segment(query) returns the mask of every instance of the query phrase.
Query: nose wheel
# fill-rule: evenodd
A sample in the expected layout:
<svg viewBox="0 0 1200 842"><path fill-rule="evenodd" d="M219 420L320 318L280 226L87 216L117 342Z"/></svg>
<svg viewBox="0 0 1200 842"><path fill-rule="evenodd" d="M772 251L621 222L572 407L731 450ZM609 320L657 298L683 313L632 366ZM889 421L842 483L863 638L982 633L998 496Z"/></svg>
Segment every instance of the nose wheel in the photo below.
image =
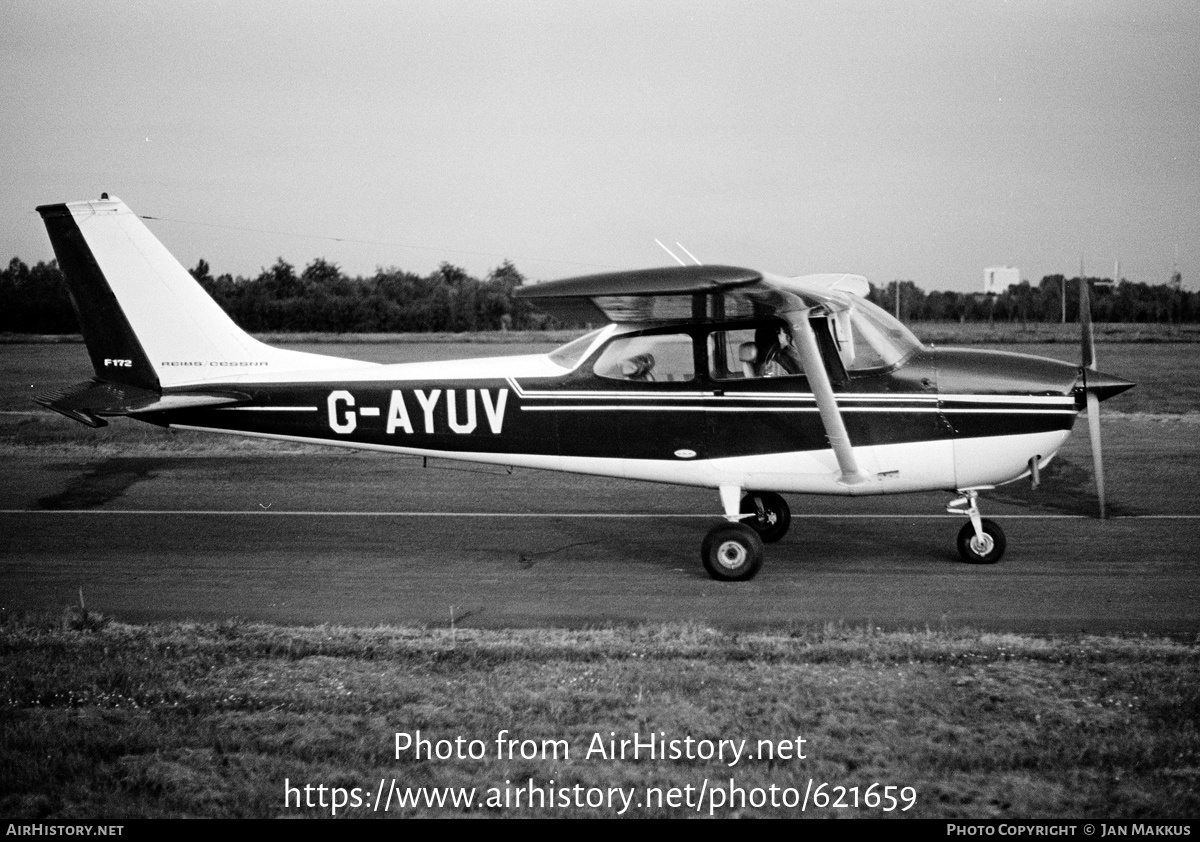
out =
<svg viewBox="0 0 1200 842"><path fill-rule="evenodd" d="M1006 541L1003 531L993 520L981 519L983 537L976 536L974 524L967 523L960 531L957 540L958 552L965 562L976 564L991 564L997 562L1005 551Z"/></svg>
<svg viewBox="0 0 1200 842"><path fill-rule="evenodd" d="M957 548L961 558L968 563L977 564L992 564L999 561L1006 549L1006 538L1004 532L996 522L981 517L978 505L978 493L974 489L963 492L964 496L952 501L947 507L948 512L954 514L964 514L970 518L970 522L964 525L957 536Z"/></svg>

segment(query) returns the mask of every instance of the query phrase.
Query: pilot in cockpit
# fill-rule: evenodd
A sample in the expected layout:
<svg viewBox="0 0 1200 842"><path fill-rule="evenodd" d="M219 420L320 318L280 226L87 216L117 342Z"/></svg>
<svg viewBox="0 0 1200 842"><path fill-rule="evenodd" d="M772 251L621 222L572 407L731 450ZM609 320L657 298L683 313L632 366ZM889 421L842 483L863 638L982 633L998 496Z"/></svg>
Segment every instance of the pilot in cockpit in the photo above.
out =
<svg viewBox="0 0 1200 842"><path fill-rule="evenodd" d="M751 368L753 376L762 377L782 376L803 373L803 368L799 355L794 346L790 329L783 325L760 327L756 329L753 347L753 359L746 368Z"/></svg>

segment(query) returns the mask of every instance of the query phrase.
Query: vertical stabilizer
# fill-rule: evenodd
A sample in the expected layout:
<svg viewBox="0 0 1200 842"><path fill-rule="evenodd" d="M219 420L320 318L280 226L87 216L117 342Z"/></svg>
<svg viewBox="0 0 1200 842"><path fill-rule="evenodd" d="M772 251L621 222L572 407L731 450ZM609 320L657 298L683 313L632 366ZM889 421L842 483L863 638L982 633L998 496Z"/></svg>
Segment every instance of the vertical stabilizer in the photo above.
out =
<svg viewBox="0 0 1200 842"><path fill-rule="evenodd" d="M159 389L158 376L123 311L114 291L107 282L94 254L85 240L71 208L78 208L80 203L39 206L37 210L42 216L58 262L66 280L71 301L86 342L95 373L102 379L147 389Z"/></svg>
<svg viewBox="0 0 1200 842"><path fill-rule="evenodd" d="M218 380L269 377L277 372L362 365L353 361L274 348L258 341L240 329L124 203L106 195L100 200L38 206L65 279L98 378L147 389Z"/></svg>

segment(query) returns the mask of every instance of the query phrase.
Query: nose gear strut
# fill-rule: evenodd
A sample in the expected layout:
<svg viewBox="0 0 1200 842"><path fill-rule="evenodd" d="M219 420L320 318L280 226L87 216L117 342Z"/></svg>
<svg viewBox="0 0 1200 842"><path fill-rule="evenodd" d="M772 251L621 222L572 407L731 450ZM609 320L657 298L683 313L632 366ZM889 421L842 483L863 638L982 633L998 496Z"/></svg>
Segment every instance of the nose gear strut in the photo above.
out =
<svg viewBox="0 0 1200 842"><path fill-rule="evenodd" d="M981 564L991 564L999 561L1006 548L1006 539L1003 531L998 524L991 520L982 518L978 504L978 489L959 490L962 496L951 501L947 506L947 513L966 515L971 521L962 528L958 536L957 545L960 556L968 563Z"/></svg>

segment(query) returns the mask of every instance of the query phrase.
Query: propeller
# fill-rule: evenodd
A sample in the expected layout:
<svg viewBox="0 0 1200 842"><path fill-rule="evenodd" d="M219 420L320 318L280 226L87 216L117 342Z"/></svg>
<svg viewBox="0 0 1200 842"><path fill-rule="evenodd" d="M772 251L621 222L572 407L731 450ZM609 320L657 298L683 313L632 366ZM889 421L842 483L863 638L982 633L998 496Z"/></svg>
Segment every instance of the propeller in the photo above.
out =
<svg viewBox="0 0 1200 842"><path fill-rule="evenodd" d="M1080 283L1081 365L1083 370L1090 441L1099 506L1099 519L1106 519L1105 491L1099 410L1100 399L1095 388L1089 388L1092 384L1087 381L1097 379L1098 370L1096 362L1094 335L1092 322L1089 284L1084 271L1083 262L1081 257Z"/></svg>

